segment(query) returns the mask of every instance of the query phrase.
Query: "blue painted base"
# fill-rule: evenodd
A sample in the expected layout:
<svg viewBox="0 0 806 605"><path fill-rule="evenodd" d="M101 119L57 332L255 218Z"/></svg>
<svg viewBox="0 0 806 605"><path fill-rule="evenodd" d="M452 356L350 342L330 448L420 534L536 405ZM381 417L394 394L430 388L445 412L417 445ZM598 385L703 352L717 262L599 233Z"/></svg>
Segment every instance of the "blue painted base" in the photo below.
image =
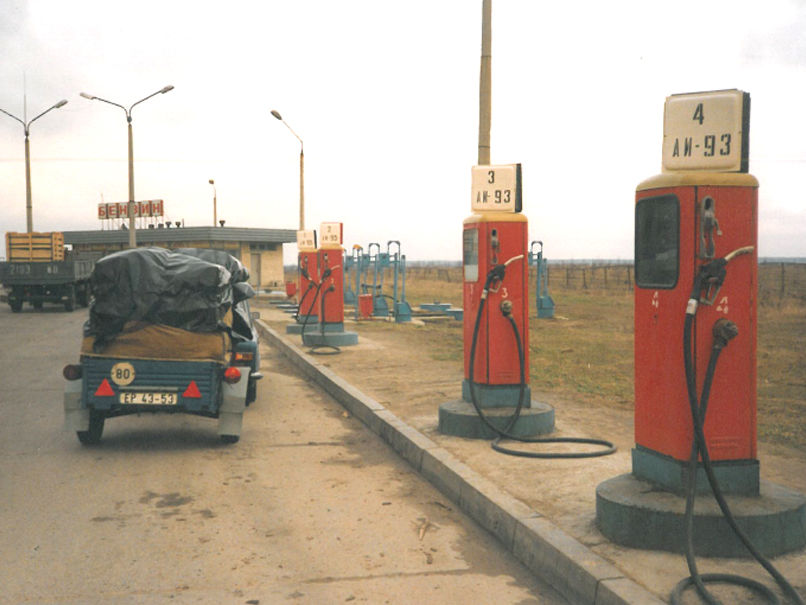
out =
<svg viewBox="0 0 806 605"><path fill-rule="evenodd" d="M644 447L636 446L632 451L632 471L636 478L653 483L665 490L684 495L689 473L687 461L680 461ZM759 495L760 476L759 460L735 460L733 461L713 461L713 469L723 493L750 496ZM696 489L698 494L711 494L712 492L701 463L696 470Z"/></svg>
<svg viewBox="0 0 806 605"><path fill-rule="evenodd" d="M428 312L443 312L450 308L450 303L443 303L435 302L433 303L424 303L420 305L421 309Z"/></svg>
<svg viewBox="0 0 806 605"><path fill-rule="evenodd" d="M474 391L478 405L483 409L487 408L506 407L516 408L518 404L520 392L520 385L489 385L474 383ZM470 389L468 380L464 379L461 386L462 390L462 399L467 402L472 404ZM531 406L531 390L528 384L524 389L524 402L523 407L527 408Z"/></svg>
<svg viewBox="0 0 806 605"><path fill-rule="evenodd" d="M358 342L358 334L354 332L325 332L323 333L319 331L310 333L306 331L302 336L304 346L334 346L338 347L356 345Z"/></svg>

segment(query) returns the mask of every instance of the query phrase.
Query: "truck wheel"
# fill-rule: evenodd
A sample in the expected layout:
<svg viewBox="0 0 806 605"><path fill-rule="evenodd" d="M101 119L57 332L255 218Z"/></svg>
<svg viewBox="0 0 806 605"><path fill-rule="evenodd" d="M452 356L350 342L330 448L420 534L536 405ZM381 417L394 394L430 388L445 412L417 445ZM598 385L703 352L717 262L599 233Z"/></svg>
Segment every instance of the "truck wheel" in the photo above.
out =
<svg viewBox="0 0 806 605"><path fill-rule="evenodd" d="M76 299L79 306L84 307L88 307L89 297L88 288L89 288L87 284L82 284L78 289Z"/></svg>
<svg viewBox="0 0 806 605"><path fill-rule="evenodd" d="M66 299L64 305L66 311L71 312L74 310L76 302L76 293L75 288L72 284L66 287Z"/></svg>
<svg viewBox="0 0 806 605"><path fill-rule="evenodd" d="M90 410L90 418L89 429L86 431L77 431L76 433L79 440L83 445L94 445L100 442L104 428L105 418L103 414L94 410Z"/></svg>
<svg viewBox="0 0 806 605"><path fill-rule="evenodd" d="M43 307L43 302L40 300L36 300L31 303L34 309L37 310L41 310Z"/></svg>
<svg viewBox="0 0 806 605"><path fill-rule="evenodd" d="M219 435L220 439L222 443L227 444L233 444L238 442L240 437L237 435Z"/></svg>
<svg viewBox="0 0 806 605"><path fill-rule="evenodd" d="M245 403L247 406L256 400L257 392L257 380L255 380L250 378L248 384L246 394Z"/></svg>
<svg viewBox="0 0 806 605"><path fill-rule="evenodd" d="M17 313L21 311L23 305L22 301L18 300L13 300L15 301L9 301L10 309L11 307L12 312Z"/></svg>

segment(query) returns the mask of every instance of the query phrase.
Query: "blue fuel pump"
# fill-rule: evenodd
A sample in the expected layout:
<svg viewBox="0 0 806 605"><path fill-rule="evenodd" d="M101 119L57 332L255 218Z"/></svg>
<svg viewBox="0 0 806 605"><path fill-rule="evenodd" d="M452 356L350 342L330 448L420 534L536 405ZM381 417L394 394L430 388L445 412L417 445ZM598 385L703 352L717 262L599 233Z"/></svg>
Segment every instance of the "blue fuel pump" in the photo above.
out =
<svg viewBox="0 0 806 605"><path fill-rule="evenodd" d="M539 240L531 242L528 256L529 264L536 266L536 306L538 318L554 318L555 304L552 298L548 293L548 272L547 261L543 255L543 242ZM535 245L539 246L539 249L535 251Z"/></svg>

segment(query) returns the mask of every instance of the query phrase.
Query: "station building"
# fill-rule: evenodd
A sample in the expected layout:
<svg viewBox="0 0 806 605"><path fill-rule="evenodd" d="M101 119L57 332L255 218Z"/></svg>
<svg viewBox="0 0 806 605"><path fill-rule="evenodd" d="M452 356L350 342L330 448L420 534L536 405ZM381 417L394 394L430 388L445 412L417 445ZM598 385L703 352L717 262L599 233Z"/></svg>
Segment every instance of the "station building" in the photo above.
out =
<svg viewBox="0 0 806 605"><path fill-rule="evenodd" d="M296 231L291 229L272 229L204 226L163 228L136 229L136 239L138 247L155 246L171 249L189 247L223 250L240 260L249 271L251 285L258 290L281 288L284 282L283 263L283 243L296 243ZM128 248L129 234L124 228L110 230L64 231L64 245L71 247L75 254L97 258Z"/></svg>

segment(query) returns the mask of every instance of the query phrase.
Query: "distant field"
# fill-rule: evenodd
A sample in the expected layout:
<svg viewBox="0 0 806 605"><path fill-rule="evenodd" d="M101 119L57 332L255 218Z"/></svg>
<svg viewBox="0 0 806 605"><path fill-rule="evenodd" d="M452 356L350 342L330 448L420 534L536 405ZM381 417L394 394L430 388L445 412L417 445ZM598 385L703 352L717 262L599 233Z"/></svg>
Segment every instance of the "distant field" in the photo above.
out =
<svg viewBox="0 0 806 605"><path fill-rule="evenodd" d="M537 320L533 301L530 325L530 378L534 389L563 396L583 396L594 406L633 407L633 297L631 281L627 280L630 265L612 265L608 269L587 265L567 268L568 273L555 267L549 289L557 307L553 320ZM758 433L760 439L806 449L806 352L803 343L806 332L806 297L798 296L801 280L806 286L806 265L761 265L758 340ZM462 306L461 267L409 267L406 280L406 300L415 308L426 302L446 302L458 307ZM433 324L432 354L435 358L462 360L462 337L461 322ZM391 294L388 277L383 292ZM531 283L530 296L532 301L535 288Z"/></svg>

